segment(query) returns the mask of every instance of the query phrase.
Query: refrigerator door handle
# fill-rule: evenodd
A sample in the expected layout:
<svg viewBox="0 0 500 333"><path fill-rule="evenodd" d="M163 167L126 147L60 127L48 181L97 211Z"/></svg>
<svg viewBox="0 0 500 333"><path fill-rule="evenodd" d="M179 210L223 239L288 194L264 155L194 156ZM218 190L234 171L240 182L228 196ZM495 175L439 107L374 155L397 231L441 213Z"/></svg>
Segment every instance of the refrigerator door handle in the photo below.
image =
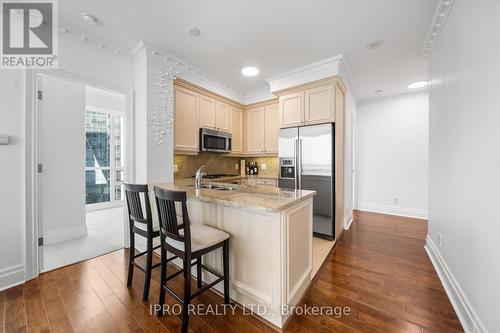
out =
<svg viewBox="0 0 500 333"><path fill-rule="evenodd" d="M296 189L299 188L298 185L299 176L298 165L299 160L298 149L298 139L295 139L294 142L295 163L295 183L295 187Z"/></svg>
<svg viewBox="0 0 500 333"><path fill-rule="evenodd" d="M299 139L299 149L298 168L298 188L301 189L302 189L302 139Z"/></svg>

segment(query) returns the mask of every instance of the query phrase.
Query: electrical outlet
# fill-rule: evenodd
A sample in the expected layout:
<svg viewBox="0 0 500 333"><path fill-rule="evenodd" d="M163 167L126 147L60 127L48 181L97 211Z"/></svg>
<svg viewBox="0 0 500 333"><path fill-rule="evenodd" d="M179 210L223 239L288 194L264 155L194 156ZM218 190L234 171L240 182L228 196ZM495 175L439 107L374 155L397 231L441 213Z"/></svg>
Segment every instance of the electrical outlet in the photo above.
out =
<svg viewBox="0 0 500 333"><path fill-rule="evenodd" d="M437 242L439 247L443 246L442 245L442 237L441 233L437 233Z"/></svg>
<svg viewBox="0 0 500 333"><path fill-rule="evenodd" d="M237 162L235 165L235 169L238 170L239 169L239 165Z"/></svg>
<svg viewBox="0 0 500 333"><path fill-rule="evenodd" d="M173 172L178 172L178 164L173 164Z"/></svg>
<svg viewBox="0 0 500 333"><path fill-rule="evenodd" d="M395 197L393 200L394 205L395 204L399 204L399 198Z"/></svg>
<svg viewBox="0 0 500 333"><path fill-rule="evenodd" d="M268 169L267 168L267 164L263 163L261 165L261 169L264 170Z"/></svg>

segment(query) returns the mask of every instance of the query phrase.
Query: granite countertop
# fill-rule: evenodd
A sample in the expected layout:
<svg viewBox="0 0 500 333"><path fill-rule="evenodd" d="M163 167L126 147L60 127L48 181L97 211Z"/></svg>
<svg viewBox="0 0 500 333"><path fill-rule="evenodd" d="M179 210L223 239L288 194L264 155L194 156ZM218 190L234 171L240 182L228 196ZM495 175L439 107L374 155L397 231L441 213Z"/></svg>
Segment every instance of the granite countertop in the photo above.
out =
<svg viewBox="0 0 500 333"><path fill-rule="evenodd" d="M208 181L204 181L203 184L212 184L218 186L231 186L234 190L222 190L203 188L198 190L194 188L194 179L190 178L188 179L176 179L171 183L155 184L151 185L151 191L156 186L166 189L178 191L186 191L189 199L194 199L208 202L212 202L224 205L245 208L259 209L271 212L275 212L289 207L309 198L313 197L317 193L314 191L302 190L284 189L273 186L267 186L244 184L238 185L220 182Z"/></svg>

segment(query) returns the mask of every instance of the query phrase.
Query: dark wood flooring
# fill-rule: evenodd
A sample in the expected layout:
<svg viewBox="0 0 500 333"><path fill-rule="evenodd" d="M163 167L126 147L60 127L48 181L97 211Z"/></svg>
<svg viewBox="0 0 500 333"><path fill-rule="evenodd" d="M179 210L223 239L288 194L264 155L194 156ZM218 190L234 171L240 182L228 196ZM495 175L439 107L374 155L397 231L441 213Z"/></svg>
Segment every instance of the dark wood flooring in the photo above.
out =
<svg viewBox="0 0 500 333"><path fill-rule="evenodd" d="M356 211L353 226L343 237L314 280L301 302L310 306L332 306L349 307L350 315L338 317L331 315L294 315L287 324L285 332L464 332L432 265L423 248L427 231L427 222L420 220ZM142 303L142 286L144 274L136 269L133 287L126 288L126 250L121 250L100 257L43 274L38 278L16 287L0 292L0 333L27 332L179 332L181 319L173 314L158 318L150 314L150 304L157 303L159 290L159 270L154 271L149 303ZM218 316L214 315L191 316L190 329L194 332L274 332L270 328L257 319L238 310L235 315ZM222 298L212 292L208 292L195 299L194 304L222 304ZM177 290L181 287L182 277L178 277L174 283ZM175 304L172 298L167 296L168 304Z"/></svg>

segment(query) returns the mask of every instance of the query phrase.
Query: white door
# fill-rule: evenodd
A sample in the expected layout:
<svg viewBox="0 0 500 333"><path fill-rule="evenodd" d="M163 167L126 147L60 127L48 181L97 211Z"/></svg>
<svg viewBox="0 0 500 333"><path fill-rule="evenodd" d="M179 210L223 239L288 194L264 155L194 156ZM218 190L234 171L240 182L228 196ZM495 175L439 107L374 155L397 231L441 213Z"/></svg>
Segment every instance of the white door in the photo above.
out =
<svg viewBox="0 0 500 333"><path fill-rule="evenodd" d="M38 161L42 169L39 175L39 231L39 236L44 238L44 244L56 241L69 235L75 235L79 233L86 233L85 178L85 85L78 83L44 75L38 78L40 94L38 104L38 126L39 152ZM42 258L42 246L38 256ZM40 270L43 270L43 264L40 260Z"/></svg>

